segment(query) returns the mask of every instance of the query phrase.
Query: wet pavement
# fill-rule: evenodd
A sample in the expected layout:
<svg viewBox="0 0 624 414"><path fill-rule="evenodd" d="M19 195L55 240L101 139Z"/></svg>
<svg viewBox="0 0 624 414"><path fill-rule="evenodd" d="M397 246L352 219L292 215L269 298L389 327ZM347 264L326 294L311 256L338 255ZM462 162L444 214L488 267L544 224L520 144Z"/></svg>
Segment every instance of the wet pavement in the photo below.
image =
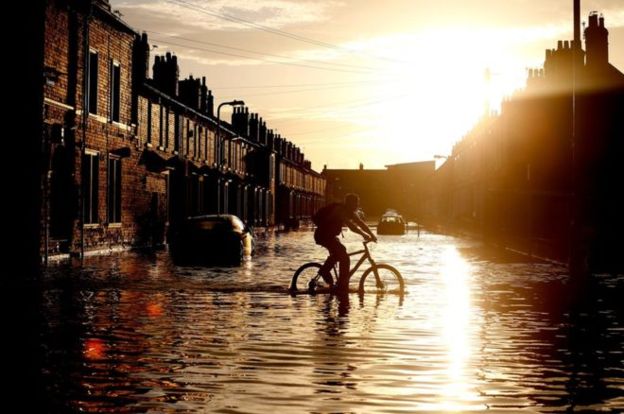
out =
<svg viewBox="0 0 624 414"><path fill-rule="evenodd" d="M597 276L582 286L571 284L564 268L489 251L468 240L427 233L380 237L372 256L399 269L405 278L407 295L350 295L347 301L326 294L290 296L286 290L294 270L306 261L325 257L322 249L312 243L312 233L303 231L259 237L256 256L239 267L179 267L172 264L166 251L150 254L130 252L87 258L81 267L74 263L56 264L46 273L41 296L41 370L51 412L226 413L307 412L312 413L389 413L422 411L555 412L622 412L624 408L624 317L621 306L624 276ZM357 238L351 234L344 238L351 250L358 248Z"/></svg>

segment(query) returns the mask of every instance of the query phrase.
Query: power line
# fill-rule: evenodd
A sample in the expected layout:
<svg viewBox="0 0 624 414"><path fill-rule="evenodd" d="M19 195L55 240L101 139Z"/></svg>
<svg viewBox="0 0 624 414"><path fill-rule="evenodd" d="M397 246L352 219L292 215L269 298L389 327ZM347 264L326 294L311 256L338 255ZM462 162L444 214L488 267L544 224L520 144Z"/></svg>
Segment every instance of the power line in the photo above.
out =
<svg viewBox="0 0 624 414"><path fill-rule="evenodd" d="M339 85L335 86L331 86L310 88L304 88L300 89L283 91L262 93L254 94L245 94L245 97L268 96L296 93L314 92L321 90L329 90L345 88L352 87L353 85ZM226 95L220 97L223 99L235 98L240 95Z"/></svg>
<svg viewBox="0 0 624 414"><path fill-rule="evenodd" d="M299 58L295 58L287 56L273 54L265 52L260 52L252 50L230 46L217 43L199 40L194 39L150 30L147 30L147 32L176 39L188 41L195 43L218 47L253 54L291 60L307 62L349 68L360 70L377 71L377 69L372 67L344 64L332 62L328 62L320 60Z"/></svg>
<svg viewBox="0 0 624 414"><path fill-rule="evenodd" d="M343 82L314 83L304 84L295 84L261 85L230 86L211 86L212 90L234 89L234 90L241 89L257 89L280 88L307 87L343 85L369 84L375 82L384 81L384 79L371 79L369 80ZM400 80L396 80L397 82Z"/></svg>
<svg viewBox="0 0 624 414"><path fill-rule="evenodd" d="M252 28L299 41L331 49L338 50L349 53L355 53L382 60L398 63L407 63L379 56L370 55L357 51L345 48L341 46L325 42L320 41L277 29L276 29L234 16L213 12L204 8L187 2L182 0L167 0L171 3L173 3L185 8L197 11L215 17L225 20L241 24Z"/></svg>
<svg viewBox="0 0 624 414"><path fill-rule="evenodd" d="M338 126L330 127L302 132L290 132L289 135L295 136L299 136L320 133L332 130L341 130L351 128L353 128L353 125L345 125L341 126ZM361 128L351 132L370 130L369 129L371 128Z"/></svg>
<svg viewBox="0 0 624 414"><path fill-rule="evenodd" d="M371 99L352 101L338 102L338 103L327 105L312 106L308 106L302 109L325 109L337 107L340 109L351 109L373 105L387 101L395 100L409 95L407 92L402 94L394 95L379 99L369 100ZM302 108L292 109L279 111L285 113L301 111Z"/></svg>
<svg viewBox="0 0 624 414"><path fill-rule="evenodd" d="M293 62L283 62L272 60L252 57L231 53L205 48L195 46L191 46L160 39L156 39L157 42L169 45L181 47L192 50L203 51L223 55L248 59L267 63L276 64L295 66L329 71L338 72L360 74L370 74L370 71L359 71L335 68L315 66L311 65L301 64Z"/></svg>
<svg viewBox="0 0 624 414"><path fill-rule="evenodd" d="M331 135L322 137L300 140L296 140L296 143L299 145L311 144L330 141L333 139L340 138L342 139L365 132L371 131L371 128L360 128L339 136L335 135Z"/></svg>

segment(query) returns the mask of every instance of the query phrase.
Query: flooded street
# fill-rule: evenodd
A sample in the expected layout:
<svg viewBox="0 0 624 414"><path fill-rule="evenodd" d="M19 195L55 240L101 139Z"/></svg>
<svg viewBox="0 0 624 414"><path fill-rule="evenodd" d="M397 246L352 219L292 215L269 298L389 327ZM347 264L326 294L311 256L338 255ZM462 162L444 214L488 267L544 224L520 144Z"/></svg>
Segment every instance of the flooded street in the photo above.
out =
<svg viewBox="0 0 624 414"><path fill-rule="evenodd" d="M621 305L624 277L600 276L583 288L584 300L575 300L565 269L549 263L539 263L487 253L471 241L428 233L381 237L371 251L376 260L396 266L406 279L406 296L351 295L347 301L326 294L290 296L287 290L293 271L306 261L324 259L324 250L312 242L312 233L303 231L257 238L257 255L240 267L222 268L179 267L172 264L166 251L152 255L130 252L87 258L83 266L62 263L52 266L44 278L41 337L44 379L56 412L245 413L287 412L334 413L389 413L423 411L623 412L624 406L624 321ZM358 248L358 238L351 233L344 237L350 251Z"/></svg>

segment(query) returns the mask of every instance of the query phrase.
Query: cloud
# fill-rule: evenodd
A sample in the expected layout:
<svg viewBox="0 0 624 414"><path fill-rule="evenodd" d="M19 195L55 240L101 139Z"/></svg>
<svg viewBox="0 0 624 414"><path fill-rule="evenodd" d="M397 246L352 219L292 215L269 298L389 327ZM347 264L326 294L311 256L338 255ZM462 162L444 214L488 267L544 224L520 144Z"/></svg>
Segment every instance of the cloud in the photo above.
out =
<svg viewBox="0 0 624 414"><path fill-rule="evenodd" d="M287 0L268 0L264 1L242 0L235 2L223 0L206 1L192 0L125 0L114 5L128 15L135 14L148 14L154 19L160 19L165 18L174 25L181 25L215 31L252 30L251 26L226 17L232 17L241 19L273 29L280 29L291 25L322 22L328 20L330 11L344 4L337 1L326 1L322 2Z"/></svg>

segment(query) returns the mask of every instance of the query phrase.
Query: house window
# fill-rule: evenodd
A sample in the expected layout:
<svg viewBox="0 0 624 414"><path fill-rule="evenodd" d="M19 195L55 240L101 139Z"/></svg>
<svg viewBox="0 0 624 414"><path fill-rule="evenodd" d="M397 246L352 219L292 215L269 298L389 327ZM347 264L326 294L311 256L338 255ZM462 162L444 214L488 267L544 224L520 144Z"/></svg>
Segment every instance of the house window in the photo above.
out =
<svg viewBox="0 0 624 414"><path fill-rule="evenodd" d="M98 206L99 174L99 163L98 154L95 152L87 152L83 155L82 162L82 177L83 199L84 224L89 224L98 223Z"/></svg>
<svg viewBox="0 0 624 414"><path fill-rule="evenodd" d="M200 157L201 134L201 127L198 127L195 123L194 130L194 147L193 156L195 159L199 159Z"/></svg>
<svg viewBox="0 0 624 414"><path fill-rule="evenodd" d="M147 121L147 143L150 144L152 143L152 103L148 101Z"/></svg>
<svg viewBox="0 0 624 414"><path fill-rule="evenodd" d="M162 104L160 107L160 113L159 134L159 145L161 148L164 147L165 143L165 138L166 130L165 132L166 118L166 113L165 108Z"/></svg>
<svg viewBox="0 0 624 414"><path fill-rule="evenodd" d="M179 152L180 148L181 133L181 124L182 120L180 115L179 117L179 115L175 117L174 132L174 151Z"/></svg>
<svg viewBox="0 0 624 414"><path fill-rule="evenodd" d="M88 111L93 114L97 114L98 94L98 53L95 51L89 51L88 86Z"/></svg>
<svg viewBox="0 0 624 414"><path fill-rule="evenodd" d="M170 113L169 108L165 108L165 136L163 145L165 148L169 148L171 144L170 143L170 138L169 140L170 134Z"/></svg>
<svg viewBox="0 0 624 414"><path fill-rule="evenodd" d="M190 122L187 118L186 123L186 130L185 128L186 133L185 150L185 154L186 156L190 156L190 139L193 135L190 123Z"/></svg>
<svg viewBox="0 0 624 414"><path fill-rule="evenodd" d="M119 122L120 118L120 64L117 62L111 60L111 113L110 111L111 120L115 122Z"/></svg>
<svg viewBox="0 0 624 414"><path fill-rule="evenodd" d="M121 223L121 161L119 158L109 158L108 165L108 220L109 223Z"/></svg>

